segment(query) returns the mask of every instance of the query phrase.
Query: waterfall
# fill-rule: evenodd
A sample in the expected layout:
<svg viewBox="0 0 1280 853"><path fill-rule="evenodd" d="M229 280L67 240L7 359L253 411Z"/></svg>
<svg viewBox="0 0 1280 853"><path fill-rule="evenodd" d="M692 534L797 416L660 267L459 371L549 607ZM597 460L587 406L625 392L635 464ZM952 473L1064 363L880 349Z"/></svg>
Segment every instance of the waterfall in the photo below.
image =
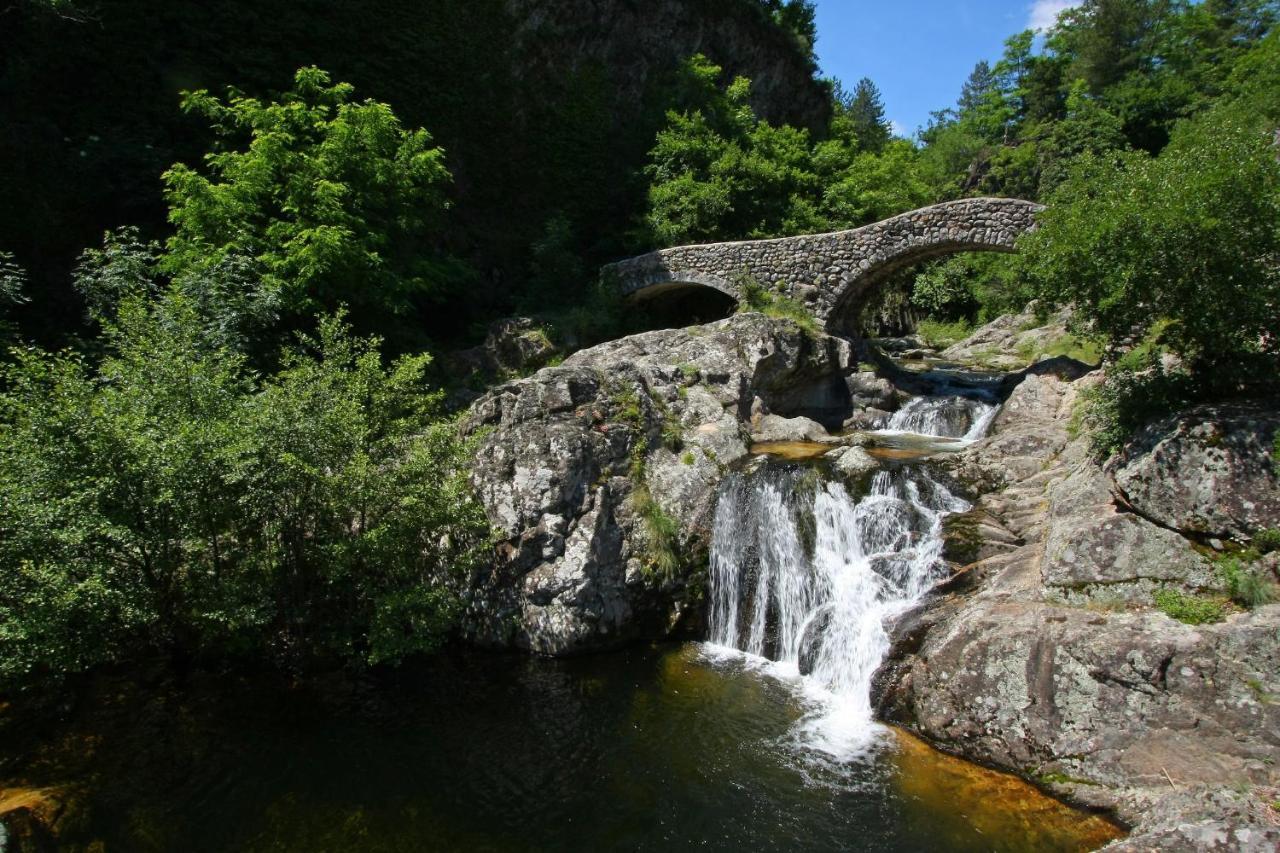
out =
<svg viewBox="0 0 1280 853"><path fill-rule="evenodd" d="M890 648L884 621L910 608L945 574L940 527L945 513L964 511L969 506L931 478L921 466L877 471L866 496L855 500L840 482L822 480L816 469L774 462L730 475L722 486L714 522L711 556L710 643L771 660L782 675L797 677L814 710L801 721L798 734L806 745L841 759L862 753L877 737L870 704L870 680Z"/></svg>
<svg viewBox="0 0 1280 853"><path fill-rule="evenodd" d="M929 396L920 396L912 399L891 417L886 427L885 432L912 433L921 435L956 438L966 441L974 441L983 435L998 411L998 407L990 403L968 397L958 396L935 397Z"/></svg>

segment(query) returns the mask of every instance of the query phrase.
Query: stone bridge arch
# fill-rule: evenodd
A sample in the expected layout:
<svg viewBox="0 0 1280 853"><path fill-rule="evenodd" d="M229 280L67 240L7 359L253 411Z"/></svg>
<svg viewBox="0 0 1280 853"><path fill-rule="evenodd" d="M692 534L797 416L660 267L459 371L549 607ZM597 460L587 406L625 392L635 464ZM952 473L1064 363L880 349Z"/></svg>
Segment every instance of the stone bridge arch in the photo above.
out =
<svg viewBox="0 0 1280 853"><path fill-rule="evenodd" d="M740 282L752 279L776 292L804 302L828 331L841 332L876 286L895 271L922 261L953 253L972 251L1014 252L1017 237L1032 229L1041 205L1017 199L979 198L942 203L910 212L854 230L754 241L742 241L674 247L606 266L601 274L613 279L625 298L640 301L657 298L681 288L708 287L741 301Z"/></svg>

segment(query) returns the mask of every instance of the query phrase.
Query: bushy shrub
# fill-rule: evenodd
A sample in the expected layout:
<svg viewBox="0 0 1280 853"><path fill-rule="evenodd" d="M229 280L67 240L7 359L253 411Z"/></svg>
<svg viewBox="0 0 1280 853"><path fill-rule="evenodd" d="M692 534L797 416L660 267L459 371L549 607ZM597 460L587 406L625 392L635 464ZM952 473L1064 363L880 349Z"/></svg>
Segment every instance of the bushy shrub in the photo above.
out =
<svg viewBox="0 0 1280 853"><path fill-rule="evenodd" d="M1154 600L1157 607L1172 618L1187 624L1202 624L1221 621L1226 610L1220 600L1203 596L1189 594L1173 589L1164 589L1155 593Z"/></svg>
<svg viewBox="0 0 1280 853"><path fill-rule="evenodd" d="M245 367L245 357L213 338L189 299L173 289L157 299L130 294L104 323L105 358L97 366L74 354L24 350L4 369L0 421L0 683L17 686L153 649L180 655L219 656L244 652L280 660L383 661L431 648L444 636L459 611L461 577L481 554L487 525L464 480L465 447L438 413L439 396L423 387L427 356L406 357L384 367L375 340L356 338L339 316L320 321L318 333L285 353L282 373L263 381Z"/></svg>
<svg viewBox="0 0 1280 853"><path fill-rule="evenodd" d="M1270 528L1259 531L1255 533L1251 541L1250 545L1264 555L1280 549L1280 528Z"/></svg>

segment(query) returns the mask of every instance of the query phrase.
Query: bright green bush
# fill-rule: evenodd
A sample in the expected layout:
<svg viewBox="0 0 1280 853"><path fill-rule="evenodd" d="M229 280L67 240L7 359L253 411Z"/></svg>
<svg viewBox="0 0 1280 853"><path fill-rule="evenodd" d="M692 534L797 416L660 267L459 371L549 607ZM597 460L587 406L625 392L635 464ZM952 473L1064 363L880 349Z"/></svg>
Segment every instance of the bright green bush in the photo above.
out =
<svg viewBox="0 0 1280 853"><path fill-rule="evenodd" d="M1202 624L1220 621L1224 618L1225 610L1223 603L1217 599L1184 593L1174 589L1164 589L1155 593L1154 600L1157 607L1172 618L1188 624Z"/></svg>
<svg viewBox="0 0 1280 853"><path fill-rule="evenodd" d="M231 90L225 102L202 90L184 94L183 110L207 120L222 140L220 148L205 156L203 171L178 163L164 174L170 221L176 229L160 266L174 276L206 270L231 258L251 259L266 289L277 294L285 310L301 316L346 305L362 330L384 329L424 298L439 298L461 270L433 249L433 241L441 229L451 174L427 130L405 130L389 106L369 100L354 103L352 85L331 82L328 73L310 66L297 71L294 88L267 102Z"/></svg>
<svg viewBox="0 0 1280 853"><path fill-rule="evenodd" d="M1280 549L1280 528L1271 528L1259 531L1255 533L1250 543L1252 547L1257 549L1261 554L1266 554Z"/></svg>
<svg viewBox="0 0 1280 853"><path fill-rule="evenodd" d="M130 294L104 322L105 358L97 366L77 354L21 350L0 379L0 677L6 686L26 684L156 649L176 655L220 656L239 653L279 660L383 661L435 647L459 612L461 576L481 553L487 527L463 477L466 448L439 414L439 395L423 387L427 356L406 357L383 367L375 340L355 338L341 318L324 318L317 334L287 351L282 372L264 381L247 369L244 356L215 340L187 297L172 289L156 299Z"/></svg>
<svg viewBox="0 0 1280 853"><path fill-rule="evenodd" d="M1274 259L1280 248L1280 168L1269 135L1241 110L1223 107L1182 125L1169 148L1156 158L1137 153L1080 157L1039 218L1040 227L1019 241L1036 295L1048 304L1075 304L1078 318L1119 345L1166 321L1164 336L1172 350L1193 361L1228 363L1275 347L1272 330L1280 326L1280 277Z"/></svg>
<svg viewBox="0 0 1280 853"><path fill-rule="evenodd" d="M974 328L972 323L963 319L947 322L935 320L925 320L920 322L917 327L917 334L929 346L936 349L943 349L963 340L973 332Z"/></svg>

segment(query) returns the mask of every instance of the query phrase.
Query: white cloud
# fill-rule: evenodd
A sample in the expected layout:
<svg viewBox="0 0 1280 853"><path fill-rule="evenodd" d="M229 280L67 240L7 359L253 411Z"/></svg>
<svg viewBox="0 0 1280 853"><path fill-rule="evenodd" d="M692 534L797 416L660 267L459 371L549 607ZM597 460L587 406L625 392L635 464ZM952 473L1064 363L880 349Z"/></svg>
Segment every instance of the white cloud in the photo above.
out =
<svg viewBox="0 0 1280 853"><path fill-rule="evenodd" d="M1043 31L1053 26L1056 21L1058 14L1067 9L1079 5L1078 0L1035 0L1031 5L1027 27L1039 31Z"/></svg>
<svg viewBox="0 0 1280 853"><path fill-rule="evenodd" d="M906 127L899 122L891 119L889 122L891 133L895 136L906 138L910 135Z"/></svg>

